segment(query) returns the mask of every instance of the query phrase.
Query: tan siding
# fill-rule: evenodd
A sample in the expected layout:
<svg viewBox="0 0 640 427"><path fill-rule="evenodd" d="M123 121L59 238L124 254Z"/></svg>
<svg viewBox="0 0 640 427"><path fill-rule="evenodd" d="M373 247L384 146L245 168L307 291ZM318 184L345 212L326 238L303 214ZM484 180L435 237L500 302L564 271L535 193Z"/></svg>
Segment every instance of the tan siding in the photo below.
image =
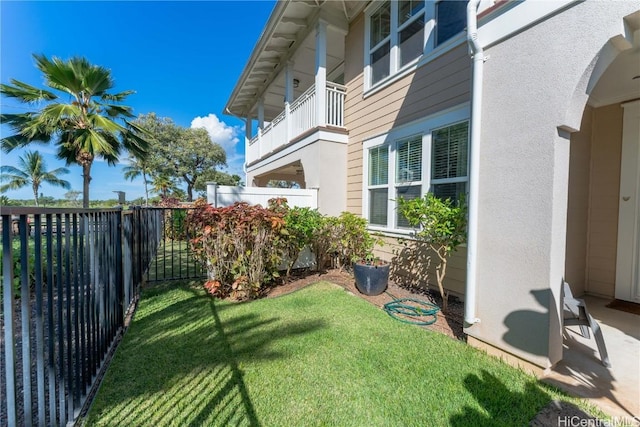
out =
<svg viewBox="0 0 640 427"><path fill-rule="evenodd" d="M392 128L426 117L437 112L470 101L470 61L466 45L459 46L437 58L401 79L373 94L364 98L363 94L364 86L363 68L364 64L364 17L362 13L351 25L345 43L348 54L345 61L345 80L348 93L345 106L345 120L349 133L349 142L347 158L347 210L358 214L362 212L362 171L363 163L362 142L370 137L388 132Z"/></svg>
<svg viewBox="0 0 640 427"><path fill-rule="evenodd" d="M429 251L424 248L424 244L417 244L413 241L407 241L407 246L400 244L396 238L384 237L385 243L383 247L376 250L376 255L385 260L392 262L391 279L396 283L401 283L405 285L419 287L438 291L435 269L438 263L438 258ZM461 247L449 258L444 287L457 296L463 296L466 277L466 258L467 254L466 247Z"/></svg>
<svg viewBox="0 0 640 427"><path fill-rule="evenodd" d="M591 159L589 180L590 186L587 257L586 292L610 297L614 297L617 242L618 208L619 185L620 179L620 162L622 142L622 108L618 104L594 109L592 119Z"/></svg>
<svg viewBox="0 0 640 427"><path fill-rule="evenodd" d="M362 211L363 159L362 144L365 139L388 132L392 128L423 118L440 111L470 101L470 62L466 45L459 46L367 98L363 98L364 82L363 70L364 62L364 18L362 13L351 25L346 40L345 80L348 93L345 106L345 120L349 135L349 143L347 151L347 210L360 215ZM387 244L377 252L381 258L394 261L396 279L412 285L438 287L435 278L435 263L426 269L424 263L412 263L406 260L408 252L402 253L396 239L387 238ZM463 294L466 275L466 248L462 248L450 258L445 286L458 295ZM424 261L427 254L423 253L418 255ZM399 268L399 264L413 264Z"/></svg>

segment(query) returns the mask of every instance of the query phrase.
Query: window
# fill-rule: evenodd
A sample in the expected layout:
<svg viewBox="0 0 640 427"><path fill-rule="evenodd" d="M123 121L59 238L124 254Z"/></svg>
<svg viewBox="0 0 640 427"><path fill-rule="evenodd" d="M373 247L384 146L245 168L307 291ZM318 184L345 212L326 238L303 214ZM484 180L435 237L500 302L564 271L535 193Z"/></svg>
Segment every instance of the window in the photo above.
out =
<svg viewBox="0 0 640 427"><path fill-rule="evenodd" d="M439 129L433 131L432 136L432 172L431 179L432 191L437 197L445 199L448 198L457 199L461 193L466 193L466 186L468 179L468 122L464 122L458 124Z"/></svg>
<svg viewBox="0 0 640 427"><path fill-rule="evenodd" d="M433 1L417 0L401 0L397 1L373 2L376 7L367 13L367 18L365 68L367 69L368 87L372 86L413 63L425 53L442 44L464 30L466 19L466 1L448 0Z"/></svg>
<svg viewBox="0 0 640 427"><path fill-rule="evenodd" d="M395 175L396 189L396 199L401 197L406 200L410 200L421 196L422 182L422 135L417 135L404 140L401 140L396 143L396 171ZM408 227L410 226L405 217L396 211L396 223L398 227Z"/></svg>
<svg viewBox="0 0 640 427"><path fill-rule="evenodd" d="M369 202L369 222L372 224L386 226L387 222L388 178L388 169L389 147L385 145L373 148L369 152Z"/></svg>
<svg viewBox="0 0 640 427"><path fill-rule="evenodd" d="M400 67L404 66L420 56L424 50L424 28L425 24L424 13L424 1L406 0L397 2L398 8L398 20Z"/></svg>
<svg viewBox="0 0 640 427"><path fill-rule="evenodd" d="M417 133L414 128L393 131L389 134L377 137L364 144L365 158L369 160L365 170L366 194L364 198L365 207L364 211L371 225L386 229L399 230L410 228L407 220L397 210L396 201L401 197L407 200L423 196L426 192L431 191L438 197L455 199L467 192L468 174L468 138L469 126L462 111L451 117L455 119L462 120L449 125L448 117L423 122L416 125L420 129Z"/></svg>
<svg viewBox="0 0 640 427"><path fill-rule="evenodd" d="M436 34L435 45L438 46L464 30L466 23L466 1L457 1L441 1L436 4Z"/></svg>

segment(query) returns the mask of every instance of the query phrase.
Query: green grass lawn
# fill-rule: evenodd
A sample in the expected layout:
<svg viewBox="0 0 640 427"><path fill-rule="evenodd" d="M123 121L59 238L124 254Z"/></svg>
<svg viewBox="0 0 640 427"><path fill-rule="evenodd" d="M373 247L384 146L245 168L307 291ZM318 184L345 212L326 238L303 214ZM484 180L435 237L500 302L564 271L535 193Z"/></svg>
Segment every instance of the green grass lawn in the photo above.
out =
<svg viewBox="0 0 640 427"><path fill-rule="evenodd" d="M525 426L552 398L568 399L553 389L539 383L532 377L447 336L396 321L379 309L335 285L323 282L285 296L246 303L232 303L213 300L192 284L167 284L144 290L137 313L109 368L85 423L89 425L132 426L234 425L265 426L403 426L472 425Z"/></svg>
<svg viewBox="0 0 640 427"><path fill-rule="evenodd" d="M156 256L150 266L148 273L148 281L163 281L172 278L180 278L187 279L206 276L206 271L195 259L188 242L176 240L164 240L160 245Z"/></svg>

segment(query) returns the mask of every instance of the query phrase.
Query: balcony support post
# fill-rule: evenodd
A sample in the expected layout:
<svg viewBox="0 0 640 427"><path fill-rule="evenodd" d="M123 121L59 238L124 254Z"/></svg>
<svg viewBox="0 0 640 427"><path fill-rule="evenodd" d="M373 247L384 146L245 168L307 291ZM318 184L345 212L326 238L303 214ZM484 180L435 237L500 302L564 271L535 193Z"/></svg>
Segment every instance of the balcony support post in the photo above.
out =
<svg viewBox="0 0 640 427"><path fill-rule="evenodd" d="M262 96L258 101L257 108L258 106L258 129L259 131L264 129L264 99Z"/></svg>
<svg viewBox="0 0 640 427"><path fill-rule="evenodd" d="M322 127L326 125L326 56L327 34L327 24L324 20L319 20L316 29L316 56L315 60L316 64L315 76L316 108L316 112L317 116L316 121L317 126Z"/></svg>
<svg viewBox="0 0 640 427"><path fill-rule="evenodd" d="M291 140L292 132L290 108L291 103L294 101L294 86L293 88L294 61L287 61L285 72L285 115L286 135L286 139L285 144Z"/></svg>

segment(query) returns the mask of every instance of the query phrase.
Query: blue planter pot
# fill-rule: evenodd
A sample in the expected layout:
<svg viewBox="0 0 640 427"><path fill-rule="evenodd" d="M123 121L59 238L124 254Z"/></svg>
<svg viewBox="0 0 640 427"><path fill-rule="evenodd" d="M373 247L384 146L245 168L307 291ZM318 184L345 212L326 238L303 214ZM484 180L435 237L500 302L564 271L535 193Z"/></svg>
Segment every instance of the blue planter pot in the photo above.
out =
<svg viewBox="0 0 640 427"><path fill-rule="evenodd" d="M354 263L353 266L355 280L357 289L362 293L366 295L372 296L381 294L386 290L388 282L390 264L376 265L371 265L359 263Z"/></svg>

